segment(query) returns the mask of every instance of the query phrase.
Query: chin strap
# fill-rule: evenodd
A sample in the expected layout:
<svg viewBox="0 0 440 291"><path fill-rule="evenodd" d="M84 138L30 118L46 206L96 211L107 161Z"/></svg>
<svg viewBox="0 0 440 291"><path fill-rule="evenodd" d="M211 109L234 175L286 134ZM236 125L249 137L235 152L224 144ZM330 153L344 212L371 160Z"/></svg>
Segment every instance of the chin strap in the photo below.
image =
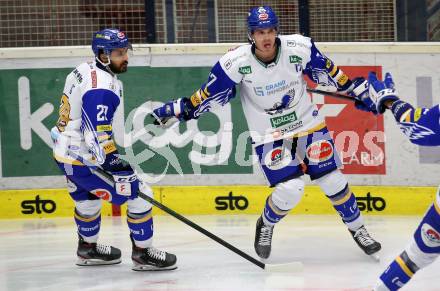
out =
<svg viewBox="0 0 440 291"><path fill-rule="evenodd" d="M97 64L97 66L101 69L105 70L111 74L113 77L115 74L111 69L109 66L111 64L110 57L111 56L107 55L109 62L104 63L97 57L95 57Z"/></svg>

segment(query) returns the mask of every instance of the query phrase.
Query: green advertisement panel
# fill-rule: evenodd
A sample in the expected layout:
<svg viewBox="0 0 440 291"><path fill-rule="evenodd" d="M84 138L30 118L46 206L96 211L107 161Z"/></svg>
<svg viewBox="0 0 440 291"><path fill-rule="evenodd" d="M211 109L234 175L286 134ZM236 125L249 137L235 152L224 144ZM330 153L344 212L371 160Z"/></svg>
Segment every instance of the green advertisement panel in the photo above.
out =
<svg viewBox="0 0 440 291"><path fill-rule="evenodd" d="M50 131L58 117L58 108L66 76L72 69L36 69L2 70L0 76L0 124L2 177L44 176L60 174L52 158ZM251 147L247 137L247 126L239 100L235 98L228 105L187 124L183 123L178 125L172 134L166 133L152 145L144 139L121 139L125 142L117 142L121 153L131 152L136 159L139 153L144 153L137 163L145 173L160 174L187 174L198 173L221 174L243 174L252 173ZM195 68L181 67L166 68L134 67L120 77L124 84L124 114L129 127L126 132L130 132L135 127L143 127L144 118L131 120L133 113L147 101L165 101L191 95L207 78L209 68ZM164 153L174 153L174 160L170 162L170 156Z"/></svg>

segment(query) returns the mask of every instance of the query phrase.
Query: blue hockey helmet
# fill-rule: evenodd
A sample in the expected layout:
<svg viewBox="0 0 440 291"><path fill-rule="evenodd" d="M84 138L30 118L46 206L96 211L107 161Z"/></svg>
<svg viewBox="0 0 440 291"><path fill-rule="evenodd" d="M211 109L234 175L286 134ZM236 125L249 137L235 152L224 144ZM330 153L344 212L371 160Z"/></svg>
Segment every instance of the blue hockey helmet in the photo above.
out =
<svg viewBox="0 0 440 291"><path fill-rule="evenodd" d="M118 29L112 28L107 28L109 29L104 29L94 33L92 43L92 49L96 57L100 56L99 55L100 51L106 55L110 55L112 51L117 48L127 48L131 49L131 45L125 33Z"/></svg>
<svg viewBox="0 0 440 291"><path fill-rule="evenodd" d="M251 33L257 29L274 28L278 28L278 19L273 9L269 6L261 6L259 7L254 7L249 11L247 20L248 24L248 32Z"/></svg>

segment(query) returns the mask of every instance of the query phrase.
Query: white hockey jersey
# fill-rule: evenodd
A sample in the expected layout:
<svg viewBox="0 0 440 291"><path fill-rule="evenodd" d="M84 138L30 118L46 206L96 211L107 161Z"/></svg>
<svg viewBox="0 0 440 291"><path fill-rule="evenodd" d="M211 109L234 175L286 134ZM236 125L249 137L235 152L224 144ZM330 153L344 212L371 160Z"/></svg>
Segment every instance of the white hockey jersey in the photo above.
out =
<svg viewBox="0 0 440 291"><path fill-rule="evenodd" d="M97 160L100 164L104 164L107 158L111 158L112 154L117 150L112 138L113 133L112 128L112 123L113 117L122 97L123 88L122 83L117 77L106 70L97 66L96 62L88 62L82 64L77 67L67 76L59 110L59 118L56 125L51 132L54 143L53 151L55 159L60 162L72 164L81 164L77 159L77 155L86 159Z"/></svg>
<svg viewBox="0 0 440 291"><path fill-rule="evenodd" d="M253 142L259 144L296 135L300 133L310 133L325 126L323 119L319 116L318 109L311 101L306 89L306 83L303 74L307 74L316 83L335 87L342 91L347 89L352 83L347 76L328 59L319 52L310 38L299 35L287 35L277 37L278 51L275 61L267 65L256 58L251 44L241 46L225 54L212 69L208 81L190 99L195 108L194 117L211 109L212 103L218 103L222 105L229 101L235 94L235 84L239 85L242 105Z"/></svg>

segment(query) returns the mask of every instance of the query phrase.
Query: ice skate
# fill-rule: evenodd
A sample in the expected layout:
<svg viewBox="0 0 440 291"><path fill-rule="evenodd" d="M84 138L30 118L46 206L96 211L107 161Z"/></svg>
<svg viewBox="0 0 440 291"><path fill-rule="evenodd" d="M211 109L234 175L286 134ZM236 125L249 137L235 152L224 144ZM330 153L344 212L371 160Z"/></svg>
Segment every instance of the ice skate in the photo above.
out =
<svg viewBox="0 0 440 291"><path fill-rule="evenodd" d="M369 255L373 258L378 261L380 257L376 254L381 248L381 244L373 239L368 232L364 226L362 226L356 231L351 231L350 229L350 232L358 246L365 252L365 254Z"/></svg>
<svg viewBox="0 0 440 291"><path fill-rule="evenodd" d="M262 217L260 215L260 217L257 221L254 246L255 250L259 257L266 259L270 256L271 250L271 244L274 226L269 226L264 224Z"/></svg>
<svg viewBox="0 0 440 291"><path fill-rule="evenodd" d="M76 265L82 266L103 265L109 265L121 263L121 251L117 248L110 246L100 244L96 243L91 243L85 242L81 235L79 235L79 239L77 253L78 259Z"/></svg>
<svg viewBox="0 0 440 291"><path fill-rule="evenodd" d="M150 271L173 270L177 268L176 263L177 259L175 255L157 249L153 247L143 248L136 247L132 239L133 246L132 253L132 260L135 265L131 268L136 271Z"/></svg>

